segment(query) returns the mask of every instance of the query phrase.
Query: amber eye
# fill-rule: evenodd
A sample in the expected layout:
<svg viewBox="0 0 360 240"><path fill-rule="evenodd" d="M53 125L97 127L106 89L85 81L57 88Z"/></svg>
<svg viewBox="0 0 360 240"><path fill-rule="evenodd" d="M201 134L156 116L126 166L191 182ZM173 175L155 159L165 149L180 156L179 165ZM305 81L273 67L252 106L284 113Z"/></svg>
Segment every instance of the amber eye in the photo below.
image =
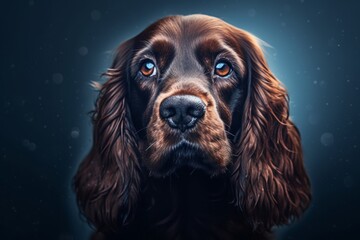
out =
<svg viewBox="0 0 360 240"><path fill-rule="evenodd" d="M140 71L143 76L147 77L154 76L156 73L156 69L155 65L152 61L148 60L149 61L145 61L141 66Z"/></svg>
<svg viewBox="0 0 360 240"><path fill-rule="evenodd" d="M228 63L224 61L218 61L220 62L216 63L215 68L215 74L221 77L225 77L229 75L231 73L232 69L229 63Z"/></svg>

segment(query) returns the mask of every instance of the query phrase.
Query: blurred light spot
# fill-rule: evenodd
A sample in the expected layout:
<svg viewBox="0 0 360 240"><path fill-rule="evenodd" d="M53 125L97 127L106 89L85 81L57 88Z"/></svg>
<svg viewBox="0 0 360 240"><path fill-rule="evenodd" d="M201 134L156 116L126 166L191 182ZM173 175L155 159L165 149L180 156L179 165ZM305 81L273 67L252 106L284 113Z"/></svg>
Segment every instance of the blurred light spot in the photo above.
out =
<svg viewBox="0 0 360 240"><path fill-rule="evenodd" d="M332 133L326 132L322 134L321 137L321 141L322 145L326 146L330 146L334 144L334 137Z"/></svg>
<svg viewBox="0 0 360 240"><path fill-rule="evenodd" d="M82 56L84 56L88 54L88 48L84 46L83 46L78 49L78 53Z"/></svg>
<svg viewBox="0 0 360 240"><path fill-rule="evenodd" d="M256 14L256 10L254 9L250 9L248 10L248 14L250 17L254 17Z"/></svg>
<svg viewBox="0 0 360 240"><path fill-rule="evenodd" d="M306 109L310 111L313 110L313 106L311 104L307 104L309 105L306 105Z"/></svg>
<svg viewBox="0 0 360 240"><path fill-rule="evenodd" d="M29 122L33 122L34 118L34 117L33 113L26 113L24 116L25 120Z"/></svg>
<svg viewBox="0 0 360 240"><path fill-rule="evenodd" d="M100 20L101 16L101 12L97 10L93 10L92 12L91 10L91 18L95 21L96 21Z"/></svg>
<svg viewBox="0 0 360 240"><path fill-rule="evenodd" d="M353 185L353 178L351 176L347 176L343 179L345 180L343 181L346 188L351 188Z"/></svg>
<svg viewBox="0 0 360 240"><path fill-rule="evenodd" d="M61 84L63 81L63 75L60 73L55 73L52 75L52 79L53 83L57 84Z"/></svg>
<svg viewBox="0 0 360 240"><path fill-rule="evenodd" d="M72 138L78 138L80 134L80 130L79 129L75 127L75 128L72 129L70 134Z"/></svg>
<svg viewBox="0 0 360 240"><path fill-rule="evenodd" d="M319 123L319 119L320 119L319 115L315 113L313 113L308 116L308 120L311 125L315 125Z"/></svg>
<svg viewBox="0 0 360 240"><path fill-rule="evenodd" d="M35 151L36 149L36 145L35 143L30 141L31 140L25 139L24 139L22 143L24 147L28 149L30 151Z"/></svg>

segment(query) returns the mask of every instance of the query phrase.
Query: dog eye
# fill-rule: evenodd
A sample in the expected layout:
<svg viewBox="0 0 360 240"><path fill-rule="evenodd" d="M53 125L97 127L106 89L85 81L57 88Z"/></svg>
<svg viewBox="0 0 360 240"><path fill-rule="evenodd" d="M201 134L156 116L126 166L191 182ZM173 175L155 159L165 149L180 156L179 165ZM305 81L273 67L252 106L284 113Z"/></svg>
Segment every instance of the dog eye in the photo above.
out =
<svg viewBox="0 0 360 240"><path fill-rule="evenodd" d="M152 61L148 60L144 62L141 66L140 71L143 76L148 77L154 76L156 73L156 69L155 65Z"/></svg>
<svg viewBox="0 0 360 240"><path fill-rule="evenodd" d="M215 66L215 74L221 77L225 77L229 75L231 73L232 69L229 63L228 63L224 61L219 61Z"/></svg>

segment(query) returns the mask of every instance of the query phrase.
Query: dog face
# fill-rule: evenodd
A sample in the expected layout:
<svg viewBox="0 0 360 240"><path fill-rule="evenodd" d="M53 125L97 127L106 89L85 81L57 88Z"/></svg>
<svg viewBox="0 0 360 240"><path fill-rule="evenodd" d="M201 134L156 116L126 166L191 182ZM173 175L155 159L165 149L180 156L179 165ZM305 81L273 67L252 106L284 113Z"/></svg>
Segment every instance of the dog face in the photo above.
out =
<svg viewBox="0 0 360 240"><path fill-rule="evenodd" d="M164 176L173 172L176 168L184 165L205 170L211 175L224 172L231 159L232 153L230 139L232 135L231 126L235 109L241 102L244 87L245 61L239 47L238 39L231 32L231 26L212 18L206 19L201 16L192 16L180 18L169 18L161 20L145 30L133 40L136 44L134 55L131 59L130 69L130 105L131 113L136 129L147 129L140 132L139 145L146 164L152 174ZM142 106L141 111L137 106Z"/></svg>
<svg viewBox="0 0 360 240"><path fill-rule="evenodd" d="M167 176L181 167L204 170L210 176L228 173L233 191L233 203L253 226L268 229L275 225L288 223L291 218L300 216L310 203L310 185L303 163L300 136L296 127L289 118L287 91L273 74L269 68L256 38L250 34L213 17L202 15L166 17L154 23L138 35L120 45L112 65L105 75L109 78L101 87L93 117L94 131L91 151L81 164L73 182L80 209L90 222L102 231L114 230L130 222L135 212L144 175Z"/></svg>

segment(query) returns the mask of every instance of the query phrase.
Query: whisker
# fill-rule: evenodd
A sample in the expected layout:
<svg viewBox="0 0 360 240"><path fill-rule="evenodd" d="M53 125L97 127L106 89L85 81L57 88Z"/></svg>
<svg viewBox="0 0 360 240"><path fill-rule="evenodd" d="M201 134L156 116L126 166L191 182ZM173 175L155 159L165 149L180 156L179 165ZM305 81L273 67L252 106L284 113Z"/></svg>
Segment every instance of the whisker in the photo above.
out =
<svg viewBox="0 0 360 240"><path fill-rule="evenodd" d="M147 126L135 132L135 134L137 134L142 131L148 128Z"/></svg>
<svg viewBox="0 0 360 240"><path fill-rule="evenodd" d="M157 142L154 142L148 146L145 151L147 151Z"/></svg>
<svg viewBox="0 0 360 240"><path fill-rule="evenodd" d="M225 123L223 123L227 128L231 128L231 126Z"/></svg>
<svg viewBox="0 0 360 240"><path fill-rule="evenodd" d="M230 132L226 130L225 131L226 133L234 137L236 136Z"/></svg>
<svg viewBox="0 0 360 240"><path fill-rule="evenodd" d="M196 168L194 168L190 173L190 175L194 175L193 174L196 170Z"/></svg>

